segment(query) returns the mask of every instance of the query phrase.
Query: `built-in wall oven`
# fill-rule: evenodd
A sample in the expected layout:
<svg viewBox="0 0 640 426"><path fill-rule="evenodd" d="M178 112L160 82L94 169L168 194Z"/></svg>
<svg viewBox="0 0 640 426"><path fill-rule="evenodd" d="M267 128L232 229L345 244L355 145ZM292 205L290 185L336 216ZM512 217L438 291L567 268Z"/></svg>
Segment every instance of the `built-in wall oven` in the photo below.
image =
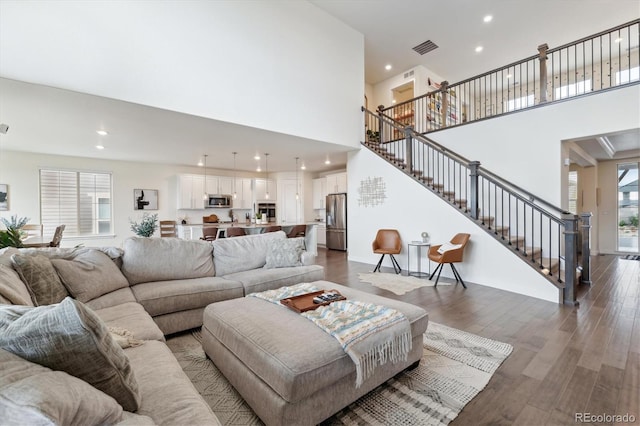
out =
<svg viewBox="0 0 640 426"><path fill-rule="evenodd" d="M263 214L267 214L269 223L270 222L276 222L276 203L258 203L257 208L257 212Z"/></svg>

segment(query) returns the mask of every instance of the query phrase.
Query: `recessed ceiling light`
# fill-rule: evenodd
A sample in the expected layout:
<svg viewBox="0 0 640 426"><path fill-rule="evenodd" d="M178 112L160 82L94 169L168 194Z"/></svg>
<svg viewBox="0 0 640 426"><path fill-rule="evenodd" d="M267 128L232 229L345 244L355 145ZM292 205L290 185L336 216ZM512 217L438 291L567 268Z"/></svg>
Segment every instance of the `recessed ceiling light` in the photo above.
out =
<svg viewBox="0 0 640 426"><path fill-rule="evenodd" d="M483 48L482 46L478 46L475 48L475 52L477 53L482 52Z"/></svg>
<svg viewBox="0 0 640 426"><path fill-rule="evenodd" d="M391 64L387 64L385 67L385 71L386 69L387 71L392 69L392 65Z"/></svg>
<svg viewBox="0 0 640 426"><path fill-rule="evenodd" d="M303 163L300 168L302 170L306 170L306 165Z"/></svg>
<svg viewBox="0 0 640 426"><path fill-rule="evenodd" d="M103 150L104 148L104 147L101 143L95 146L98 150Z"/></svg>
<svg viewBox="0 0 640 426"><path fill-rule="evenodd" d="M614 40L615 43L619 43L623 41L623 40L624 39L619 37Z"/></svg>
<svg viewBox="0 0 640 426"><path fill-rule="evenodd" d="M396 102L396 100L394 99L392 99L392 103L395 104Z"/></svg>
<svg viewBox="0 0 640 426"><path fill-rule="evenodd" d="M328 159L326 159L324 163L326 165L330 165L331 163L332 162Z"/></svg>
<svg viewBox="0 0 640 426"><path fill-rule="evenodd" d="M261 172L261 169L259 165L256 170L256 172Z"/></svg>
<svg viewBox="0 0 640 426"><path fill-rule="evenodd" d="M509 79L510 79L514 76L511 74L507 74L506 78Z"/></svg>
<svg viewBox="0 0 640 426"><path fill-rule="evenodd" d="M96 133L100 135L100 136L104 136L108 135L108 132L104 130L96 130Z"/></svg>
<svg viewBox="0 0 640 426"><path fill-rule="evenodd" d="M487 23L492 21L493 17L492 15L486 15L483 19L484 22Z"/></svg>
<svg viewBox="0 0 640 426"><path fill-rule="evenodd" d="M257 153L254 157L255 160L260 160L260 157Z"/></svg>
<svg viewBox="0 0 640 426"><path fill-rule="evenodd" d="M204 165L202 160L199 160L197 164L198 166L202 167Z"/></svg>

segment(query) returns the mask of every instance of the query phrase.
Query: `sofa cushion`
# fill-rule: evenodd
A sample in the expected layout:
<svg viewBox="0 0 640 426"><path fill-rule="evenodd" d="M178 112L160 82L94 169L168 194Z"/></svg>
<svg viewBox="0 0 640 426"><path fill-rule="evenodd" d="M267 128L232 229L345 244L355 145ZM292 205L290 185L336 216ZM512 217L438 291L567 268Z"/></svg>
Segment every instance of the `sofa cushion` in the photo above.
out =
<svg viewBox="0 0 640 426"><path fill-rule="evenodd" d="M13 353L0 349L0 416L2 425L40 425L47 424L74 425L113 424L122 420L123 409L114 399L83 381L64 372L52 370L21 358Z"/></svg>
<svg viewBox="0 0 640 426"><path fill-rule="evenodd" d="M237 272L248 271L246 270L261 268L265 265L269 243L274 240L282 239L286 239L286 234L282 231L263 234L250 235L239 237L219 239L213 241L213 259L215 266L217 276L223 276Z"/></svg>
<svg viewBox="0 0 640 426"><path fill-rule="evenodd" d="M98 297L86 303L91 309L96 310L102 309L130 302L136 302L135 296L133 294L130 287L125 287L106 294Z"/></svg>
<svg viewBox="0 0 640 426"><path fill-rule="evenodd" d="M245 290L245 295L252 293L275 289L285 286L292 285L304 282L309 282L324 279L324 268L319 265L303 266L286 268L266 269L262 268L230 274L223 277L227 279L241 282Z"/></svg>
<svg viewBox="0 0 640 426"><path fill-rule="evenodd" d="M0 306L0 347L23 358L55 370L64 371L81 379L114 398L128 411L135 411L138 407L140 399L137 382L125 353L114 341L110 335L106 326L95 313L77 300L67 297L59 304L37 307L11 306Z"/></svg>
<svg viewBox="0 0 640 426"><path fill-rule="evenodd" d="M190 240L184 240L176 238L149 238L133 237L125 240L123 244L124 250L122 270L130 284L134 284L155 281L208 277L214 276L214 267L212 257L212 248L210 243L204 241Z"/></svg>
<svg viewBox="0 0 640 426"><path fill-rule="evenodd" d="M164 341L165 339L163 334L151 317L138 302L129 302L118 305L94 311L108 327L124 328L132 332L135 339L146 340L155 340Z"/></svg>
<svg viewBox="0 0 640 426"><path fill-rule="evenodd" d="M94 249L89 249L81 252L72 259L52 259L51 262L58 274L62 282L72 296L82 302L87 302L95 298L122 288L128 287L129 283L117 266L108 255L101 251Z"/></svg>
<svg viewBox="0 0 640 426"><path fill-rule="evenodd" d="M33 302L36 306L52 304L60 302L69 295L66 289L60 280L58 275L49 258L39 254L32 255L19 253L12 256L12 261L16 270L20 276L23 282L27 284Z"/></svg>
<svg viewBox="0 0 640 426"><path fill-rule="evenodd" d="M302 265L301 256L304 250L304 238L296 238L277 239L269 241L266 257L266 263L264 267L268 269L274 268L291 267Z"/></svg>
<svg viewBox="0 0 640 426"><path fill-rule="evenodd" d="M12 267L5 266L4 264L0 264L0 296L10 304L34 306L33 305L30 294L26 286Z"/></svg>
<svg viewBox="0 0 640 426"><path fill-rule="evenodd" d="M219 421L211 409L202 398L183 371L177 360L165 344L155 341L150 341L141 346L129 348L125 351L138 378L141 392L143 396L141 406L136 413L150 417L159 425L220 425Z"/></svg>
<svg viewBox="0 0 640 426"><path fill-rule="evenodd" d="M151 316L155 316L170 313L204 307L211 303L232 298L240 297L244 295L242 284L238 282L218 277L204 277L191 279L160 281L138 284L131 287L137 300Z"/></svg>

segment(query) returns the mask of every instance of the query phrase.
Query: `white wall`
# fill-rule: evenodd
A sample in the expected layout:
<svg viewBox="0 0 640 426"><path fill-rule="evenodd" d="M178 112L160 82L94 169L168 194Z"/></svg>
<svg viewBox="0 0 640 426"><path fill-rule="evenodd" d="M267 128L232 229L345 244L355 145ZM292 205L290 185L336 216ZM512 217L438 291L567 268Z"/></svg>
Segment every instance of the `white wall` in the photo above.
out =
<svg viewBox="0 0 640 426"><path fill-rule="evenodd" d="M349 146L357 146L362 132L360 107L363 103L364 87L364 36L310 3L302 1L218 1L190 2L175 1L99 2L8 2L3 5L3 33L14 37L2 44L2 63L0 73L7 78L18 76L23 80L249 126ZM49 75L62 76L54 83L46 80Z"/></svg>
<svg viewBox="0 0 640 426"><path fill-rule="evenodd" d="M155 189L159 190L158 211L147 211L152 214L157 212L159 220L176 220L185 214L189 223L202 223L202 216L214 213L224 218L230 209L177 210L177 192L176 175L185 173L203 174L202 167L181 167L169 165L135 162L104 160L36 154L11 151L2 151L0 157L1 183L9 185L9 211L0 212L1 218L16 215L30 218L32 223L40 223L39 196L39 168L49 167L73 170L112 172L114 228L115 237L103 237L95 239L64 237L61 246L72 247L78 244L89 246L120 246L123 240L134 235L129 226L129 219L138 220L142 217L142 211L133 210L133 189ZM225 170L207 169L207 175L233 176L233 171ZM252 173L238 172L237 177L263 177Z"/></svg>
<svg viewBox="0 0 640 426"><path fill-rule="evenodd" d="M407 242L420 239L421 231L426 231L430 234L432 243L437 244L447 241L457 233L464 232L471 234L470 243L465 251L464 262L456 266L463 278L471 282L531 296L557 303L559 296L557 288L495 240L463 215L416 182L366 149L349 154L348 171L349 196L348 201L348 237L349 259L374 265L380 257L372 253L371 244L379 228L398 228L403 241L403 252L396 257L403 269L407 268ZM383 177L387 199L381 206L365 207L360 205L360 185L367 177ZM453 277L448 266L443 271L442 276ZM385 260L384 266L391 266L390 261ZM417 264L412 256L412 268Z"/></svg>
<svg viewBox="0 0 640 426"><path fill-rule="evenodd" d="M632 129L640 127L640 86L627 87L524 111L514 113L429 134L430 138L470 160L479 160L482 166L556 205L560 206L562 201L561 192L562 173L567 173L563 169L562 160L561 141L571 139Z"/></svg>

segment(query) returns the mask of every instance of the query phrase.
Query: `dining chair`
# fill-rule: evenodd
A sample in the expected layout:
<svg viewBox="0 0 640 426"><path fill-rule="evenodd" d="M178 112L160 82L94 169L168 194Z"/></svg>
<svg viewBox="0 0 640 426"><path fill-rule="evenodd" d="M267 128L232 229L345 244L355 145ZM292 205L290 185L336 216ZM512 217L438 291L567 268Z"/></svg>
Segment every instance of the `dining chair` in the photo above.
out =
<svg viewBox="0 0 640 426"><path fill-rule="evenodd" d="M23 231L29 236L33 236L42 237L43 235L43 225L41 224L26 224L20 229Z"/></svg>
<svg viewBox="0 0 640 426"><path fill-rule="evenodd" d="M380 259L373 272L380 271L380 268L385 255L389 254L396 274L400 274L401 269L397 261L393 255L401 253L402 243L399 232L395 229L381 229L377 231L376 237L372 244L373 253L381 254Z"/></svg>
<svg viewBox="0 0 640 426"><path fill-rule="evenodd" d="M219 229L218 227L207 226L203 226L203 232L202 230L203 236L199 238L202 240L209 241L214 241L217 237Z"/></svg>
<svg viewBox="0 0 640 426"><path fill-rule="evenodd" d="M306 225L294 225L289 231L287 235L288 238L303 237L306 235Z"/></svg>
<svg viewBox="0 0 640 426"><path fill-rule="evenodd" d="M225 233L225 237L231 237L244 236L247 234L246 233L244 228L236 227L230 227L226 229Z"/></svg>
<svg viewBox="0 0 640 426"><path fill-rule="evenodd" d="M63 233L66 227L67 226L63 224L58 226L57 226L55 230L54 235L51 242L49 243L49 247L59 247L60 245Z"/></svg>
<svg viewBox="0 0 640 426"><path fill-rule="evenodd" d="M176 221L170 220L164 220L159 222L160 236L163 237L177 237L177 230L176 225L177 225Z"/></svg>
<svg viewBox="0 0 640 426"><path fill-rule="evenodd" d="M263 233L275 232L283 230L281 226L273 225L271 226L267 226L263 228Z"/></svg>
<svg viewBox="0 0 640 426"><path fill-rule="evenodd" d="M455 267L454 263L462 262L464 250L470 238L470 234L464 233L458 233L447 243L430 247L428 255L429 260L438 263L438 265L429 278L431 280L437 271L438 273L434 287L437 285L443 265L448 264L450 265L457 283L460 282L464 288L467 288L459 273Z"/></svg>

